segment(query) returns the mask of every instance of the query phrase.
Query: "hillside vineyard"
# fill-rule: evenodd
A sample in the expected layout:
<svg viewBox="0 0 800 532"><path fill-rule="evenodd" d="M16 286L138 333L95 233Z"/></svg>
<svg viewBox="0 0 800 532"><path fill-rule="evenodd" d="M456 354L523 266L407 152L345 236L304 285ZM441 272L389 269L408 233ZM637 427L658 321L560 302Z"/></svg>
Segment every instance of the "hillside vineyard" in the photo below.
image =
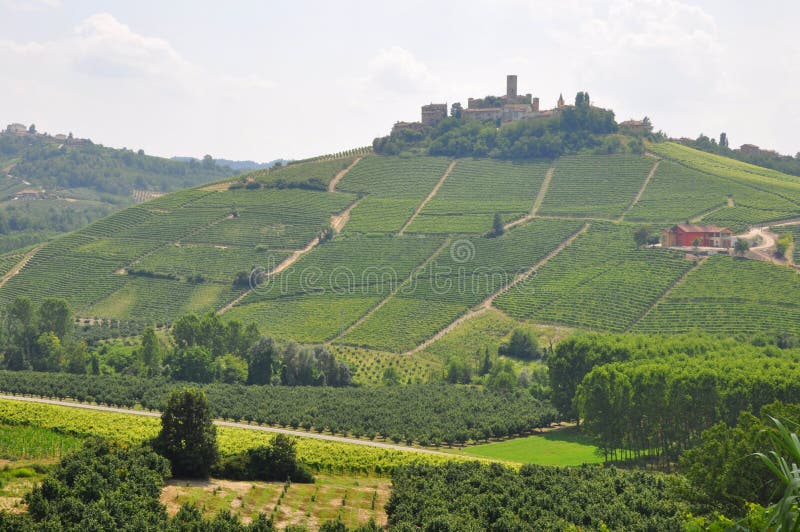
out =
<svg viewBox="0 0 800 532"><path fill-rule="evenodd" d="M535 162L511 162L488 159L354 155L306 162L166 195L127 209L25 253L16 252L0 257L0 267L6 276L0 287L0 300L6 303L23 294L37 302L46 297L64 297L79 317L166 325L182 314L213 309L258 327L262 333L279 339L352 346L396 353L411 352L455 324L494 306L516 319L602 331L685 332L696 327L722 334L771 328L800 331L800 277L789 268L764 262L740 264L731 258L687 259L683 251L636 246L632 233L645 222L656 230L687 221L725 225L738 232L753 224L768 224L800 215L800 178L669 143L650 144L648 154L580 155ZM503 235L488 239L496 214L507 227Z"/></svg>

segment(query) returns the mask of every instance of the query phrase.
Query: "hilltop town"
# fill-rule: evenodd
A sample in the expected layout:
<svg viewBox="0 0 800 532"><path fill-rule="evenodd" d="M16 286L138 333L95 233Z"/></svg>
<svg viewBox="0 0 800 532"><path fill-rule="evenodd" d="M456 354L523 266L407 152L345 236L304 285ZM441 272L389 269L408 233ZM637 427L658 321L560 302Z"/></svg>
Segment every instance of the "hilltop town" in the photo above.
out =
<svg viewBox="0 0 800 532"><path fill-rule="evenodd" d="M489 95L481 98L468 97L466 110L461 103L453 103L448 112L448 103L431 103L421 106L421 117L419 122L396 122L392 130L393 133L403 129L412 130L420 130L426 127L435 127L448 116L479 121L492 121L499 124L532 119L552 117L568 106L561 93L552 109L541 109L541 99L531 93L518 94L518 75L509 73L506 77L506 91L504 95L498 96ZM619 123L620 127L630 132L646 134L652 132L652 125L646 117L641 120L629 120ZM587 93L579 93L586 95L588 105L591 105Z"/></svg>
<svg viewBox="0 0 800 532"><path fill-rule="evenodd" d="M4 134L19 137L32 137L44 139L51 139L57 142L76 145L87 144L91 144L91 140L83 138L74 137L72 133L66 134L61 133L53 135L46 133L42 133L37 130L35 125L26 126L20 123L12 123L7 125L4 131L0 131L0 135Z"/></svg>

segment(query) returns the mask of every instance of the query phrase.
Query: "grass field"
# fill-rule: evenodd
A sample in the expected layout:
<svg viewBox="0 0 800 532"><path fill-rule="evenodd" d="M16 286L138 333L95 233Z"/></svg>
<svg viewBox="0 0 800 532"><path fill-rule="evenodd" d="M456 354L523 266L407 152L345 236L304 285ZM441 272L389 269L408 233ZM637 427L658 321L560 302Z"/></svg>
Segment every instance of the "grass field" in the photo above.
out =
<svg viewBox="0 0 800 532"><path fill-rule="evenodd" d="M463 453L467 455L540 465L571 466L599 463L603 462L603 456L598 452L598 448L591 443L586 436L579 433L573 427L551 431L538 435L470 447L464 449Z"/></svg>

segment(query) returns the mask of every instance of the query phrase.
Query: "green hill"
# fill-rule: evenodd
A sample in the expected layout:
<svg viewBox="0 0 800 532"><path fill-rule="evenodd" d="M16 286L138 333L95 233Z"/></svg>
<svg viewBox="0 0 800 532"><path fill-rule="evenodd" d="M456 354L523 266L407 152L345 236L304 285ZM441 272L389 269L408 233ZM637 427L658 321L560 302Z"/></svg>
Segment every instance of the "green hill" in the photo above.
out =
<svg viewBox="0 0 800 532"><path fill-rule="evenodd" d="M202 161L190 160L173 160L146 155L141 151L105 147L85 139L23 132L0 131L0 252L31 244L83 227L89 223L135 203L165 193L220 179L236 173L229 168L216 164L210 157Z"/></svg>
<svg viewBox="0 0 800 532"><path fill-rule="evenodd" d="M646 222L653 232L687 220L725 225L738 232L748 225L800 218L800 178L670 143L648 144L648 154L578 155L528 162L443 157L351 156L300 163L207 186L180 191L125 209L32 251L0 256L0 270L11 273L23 263L20 273L7 276L0 286L0 302L26 295L37 301L50 296L66 297L79 316L164 324L187 312L215 309L245 322L255 322L266 335L306 342L325 342L390 353L442 351L428 348L445 330L471 328L489 338L496 332L479 330L499 323L539 324L605 331L683 332L698 329L727 334L779 331L800 332L800 276L790 267L730 257L686 258L681 251L636 247L632 234ZM496 212L508 226L502 236L488 237Z"/></svg>

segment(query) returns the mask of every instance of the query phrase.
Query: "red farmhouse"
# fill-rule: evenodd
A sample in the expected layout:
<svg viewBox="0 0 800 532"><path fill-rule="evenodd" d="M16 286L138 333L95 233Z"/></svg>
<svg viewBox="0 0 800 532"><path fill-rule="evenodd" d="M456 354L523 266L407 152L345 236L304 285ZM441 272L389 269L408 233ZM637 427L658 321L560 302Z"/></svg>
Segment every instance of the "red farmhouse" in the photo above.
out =
<svg viewBox="0 0 800 532"><path fill-rule="evenodd" d="M666 246L679 246L692 247L696 245L700 247L705 247L728 248L731 246L731 238L732 232L728 229L710 225L679 224L663 232L663 244Z"/></svg>

